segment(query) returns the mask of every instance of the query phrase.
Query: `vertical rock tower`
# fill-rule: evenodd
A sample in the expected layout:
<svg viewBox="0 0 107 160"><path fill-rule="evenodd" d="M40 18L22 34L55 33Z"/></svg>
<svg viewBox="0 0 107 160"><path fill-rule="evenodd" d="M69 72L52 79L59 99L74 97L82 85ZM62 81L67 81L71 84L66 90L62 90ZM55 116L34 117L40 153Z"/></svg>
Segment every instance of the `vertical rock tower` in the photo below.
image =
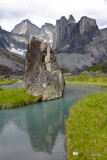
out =
<svg viewBox="0 0 107 160"><path fill-rule="evenodd" d="M26 58L25 77L25 85L27 92L35 96L41 95L43 96L43 100L48 100L55 99L61 97L62 97L64 88L64 81L63 76L57 65L55 56L54 56L50 47L49 43L43 41L34 37L32 37L29 42L28 47Z"/></svg>

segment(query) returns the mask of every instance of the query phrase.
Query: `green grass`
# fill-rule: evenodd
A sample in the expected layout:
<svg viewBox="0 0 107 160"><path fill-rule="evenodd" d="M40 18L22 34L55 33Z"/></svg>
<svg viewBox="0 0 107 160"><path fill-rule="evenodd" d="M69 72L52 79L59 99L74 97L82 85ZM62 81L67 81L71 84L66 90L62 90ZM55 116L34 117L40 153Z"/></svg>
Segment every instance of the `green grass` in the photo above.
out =
<svg viewBox="0 0 107 160"><path fill-rule="evenodd" d="M107 72L107 62L105 62L97 66L93 67L92 66L89 70L88 68L88 71L100 71Z"/></svg>
<svg viewBox="0 0 107 160"><path fill-rule="evenodd" d="M12 108L22 106L29 104L35 103L42 99L42 96L35 97L25 92L27 91L23 88L13 88L15 89L11 89L0 91L0 109L7 108Z"/></svg>
<svg viewBox="0 0 107 160"><path fill-rule="evenodd" d="M103 92L105 93L95 94L93 94L86 97L82 99L77 101L70 109L70 112L68 117L65 123L65 137L66 141L65 143L67 154L67 160L107 160L107 92ZM102 156L98 157L94 157L90 156L93 154L99 154ZM79 156L73 156L72 153L74 152L78 152L79 154Z"/></svg>
<svg viewBox="0 0 107 160"><path fill-rule="evenodd" d="M0 80L0 85L6 85L11 84L17 82L17 80Z"/></svg>
<svg viewBox="0 0 107 160"><path fill-rule="evenodd" d="M95 77L86 76L81 74L77 76L67 77L66 76L65 81L66 83L79 84L83 84L96 85L103 86L107 86L107 77L99 77L93 76Z"/></svg>

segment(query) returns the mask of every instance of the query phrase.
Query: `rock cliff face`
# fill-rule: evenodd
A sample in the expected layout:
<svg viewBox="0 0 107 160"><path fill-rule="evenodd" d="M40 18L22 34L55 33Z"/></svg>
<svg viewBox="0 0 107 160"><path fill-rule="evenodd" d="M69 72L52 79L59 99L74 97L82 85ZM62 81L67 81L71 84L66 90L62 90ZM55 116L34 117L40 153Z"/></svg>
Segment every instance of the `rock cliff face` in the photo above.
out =
<svg viewBox="0 0 107 160"><path fill-rule="evenodd" d="M53 41L53 50L57 59L57 61L59 65L61 68L65 68L72 71L78 71L83 70L94 65L98 64L106 59L107 59L107 49L106 45L107 43L107 39L104 39L102 36L101 32L98 27L95 20L87 17L82 17L78 23L75 22L75 20L71 15L70 18L68 20L65 18L56 21L55 32L54 30Z"/></svg>
<svg viewBox="0 0 107 160"><path fill-rule="evenodd" d="M26 35L22 35L14 33L9 32L4 30L0 27L0 48L2 48L10 51L14 53L20 53L22 56L26 50L28 42L28 36Z"/></svg>
<svg viewBox="0 0 107 160"><path fill-rule="evenodd" d="M54 28L55 28L53 24L48 23L44 23L46 24L42 25L40 35L39 37L42 38L46 40L52 45L53 41L53 34Z"/></svg>
<svg viewBox="0 0 107 160"><path fill-rule="evenodd" d="M64 80L61 72L58 68L55 57L53 54L49 44L44 42L43 40L40 40L36 38L32 37L29 42L28 47L26 58L26 62L25 77L25 85L28 92L35 96L42 95L43 95L43 100L48 100L57 98L62 96L63 94L64 84Z"/></svg>
<svg viewBox="0 0 107 160"><path fill-rule="evenodd" d="M95 20L93 19L91 19L87 17L82 17L78 23L77 23L73 29L70 34L70 49L73 50L79 50L85 46L86 45L93 41L93 38L100 37L101 35Z"/></svg>
<svg viewBox="0 0 107 160"><path fill-rule="evenodd" d="M65 43L65 41L67 34L67 30L66 26L68 22L66 18L65 17L61 17L61 19L56 21L56 25L55 30L53 34L53 49L59 49L63 47Z"/></svg>
<svg viewBox="0 0 107 160"><path fill-rule="evenodd" d="M3 30L2 29L0 25L0 47L5 49L10 46L9 45L9 44L6 36Z"/></svg>
<svg viewBox="0 0 107 160"><path fill-rule="evenodd" d="M5 75L3 76L12 75L24 75L24 67L25 59L22 57L16 54L14 54L4 49L0 48L0 76Z"/></svg>
<svg viewBox="0 0 107 160"><path fill-rule="evenodd" d="M77 24L73 16L70 15L69 19L68 20L64 17L61 17L61 19L56 21L55 32L54 30L53 37L53 50L58 50L59 52L64 51L71 51L77 49L75 50L82 48L87 44L91 42L95 37L100 37L101 35L100 30L99 30L95 20L87 17L82 17L78 23Z"/></svg>
<svg viewBox="0 0 107 160"><path fill-rule="evenodd" d="M53 33L53 44L52 46L53 50L68 50L70 43L71 36L71 32L72 32L76 24L76 22L73 16L71 15L70 14L68 21L64 16L62 17L61 18L61 19L56 21L56 24L55 29Z"/></svg>

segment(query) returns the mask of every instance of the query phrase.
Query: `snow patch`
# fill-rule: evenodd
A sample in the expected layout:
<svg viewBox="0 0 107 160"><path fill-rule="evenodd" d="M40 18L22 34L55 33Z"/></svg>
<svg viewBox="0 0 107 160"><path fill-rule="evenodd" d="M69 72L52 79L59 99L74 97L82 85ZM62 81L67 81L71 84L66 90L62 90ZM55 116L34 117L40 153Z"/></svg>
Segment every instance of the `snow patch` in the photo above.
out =
<svg viewBox="0 0 107 160"><path fill-rule="evenodd" d="M47 34L49 38L49 41L52 42L53 42L53 36L52 32L51 32L47 30L44 31L47 33Z"/></svg>
<svg viewBox="0 0 107 160"><path fill-rule="evenodd" d="M11 44L11 48L8 48L9 51L15 53L20 54L18 55L23 55L24 56L27 50L23 50L19 48L16 49L13 44Z"/></svg>

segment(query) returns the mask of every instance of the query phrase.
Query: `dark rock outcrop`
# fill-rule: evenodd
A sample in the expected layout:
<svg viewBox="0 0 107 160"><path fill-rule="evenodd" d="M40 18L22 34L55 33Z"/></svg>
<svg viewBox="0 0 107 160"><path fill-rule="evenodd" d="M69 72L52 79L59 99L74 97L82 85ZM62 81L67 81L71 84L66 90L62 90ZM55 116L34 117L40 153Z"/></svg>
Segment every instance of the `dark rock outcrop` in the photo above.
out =
<svg viewBox="0 0 107 160"><path fill-rule="evenodd" d="M59 52L63 51L67 51L78 50L81 48L82 48L87 44L91 42L95 37L100 37L101 35L100 30L99 30L95 20L87 17L82 17L78 23L77 24L73 16L70 15L69 19L68 20L64 17L61 17L61 19L56 21L55 32L54 30L53 39L53 50L58 50Z"/></svg>
<svg viewBox="0 0 107 160"><path fill-rule="evenodd" d="M73 29L70 34L70 41L69 39L70 45L70 49L73 50L79 50L85 46L86 45L93 41L93 38L100 37L101 35L95 20L87 17L82 17L78 23L77 23Z"/></svg>
<svg viewBox="0 0 107 160"><path fill-rule="evenodd" d="M36 38L32 37L29 42L28 47L26 58L26 62L25 77L25 85L28 93L30 93L35 96L41 95L43 96L43 100L48 100L57 98L62 96L63 94L64 84L64 80L61 72L58 68L55 57L53 54L49 44L44 42L43 40L40 40Z"/></svg>
<svg viewBox="0 0 107 160"><path fill-rule="evenodd" d="M64 47L65 44L66 46L67 41L66 43L67 31L67 26L66 28L68 21L64 16L62 17L61 18L61 19L56 21L56 24L55 29L53 33L53 46L52 44L53 49L57 49L56 50L60 49Z"/></svg>

